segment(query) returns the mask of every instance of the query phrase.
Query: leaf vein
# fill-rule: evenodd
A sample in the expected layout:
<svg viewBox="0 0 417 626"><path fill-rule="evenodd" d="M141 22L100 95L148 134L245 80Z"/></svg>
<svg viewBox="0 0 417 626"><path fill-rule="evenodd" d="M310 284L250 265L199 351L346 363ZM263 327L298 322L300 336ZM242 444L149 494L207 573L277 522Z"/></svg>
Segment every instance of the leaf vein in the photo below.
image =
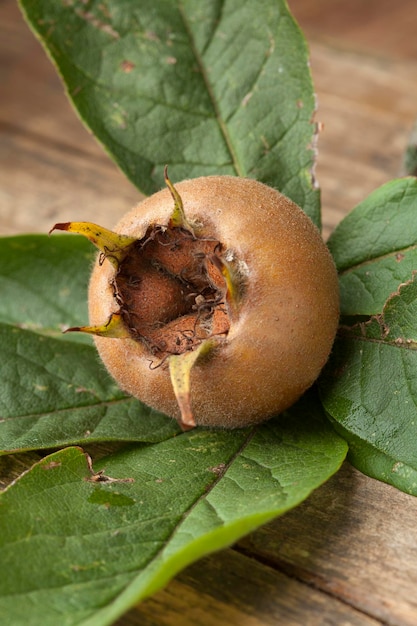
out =
<svg viewBox="0 0 417 626"><path fill-rule="evenodd" d="M126 396L112 400L100 401L96 403L91 403L83 405L63 407L61 408L57 408L39 413L33 413L8 416L0 419L0 424L11 420L26 419L40 419L47 418L51 416L61 415L67 412L73 412L79 410L91 409L103 407L113 406L120 403L127 402L138 402L135 398L127 396Z"/></svg>
<svg viewBox="0 0 417 626"><path fill-rule="evenodd" d="M417 244L413 244L402 248L398 248L371 258L365 259L354 264L349 267L339 270L339 276L343 276L347 274L351 273L363 267L369 266L380 261L394 257L397 255L404 254L411 252L417 249Z"/></svg>
<svg viewBox="0 0 417 626"><path fill-rule="evenodd" d="M190 42L190 46L195 58L212 104L216 119L232 160L237 176L244 176L244 169L240 163L233 145L227 125L220 112L214 92L213 87L208 77L206 69L201 54L198 52L191 29L186 17L183 5L180 1L178 4L179 12L183 21L184 27Z"/></svg>

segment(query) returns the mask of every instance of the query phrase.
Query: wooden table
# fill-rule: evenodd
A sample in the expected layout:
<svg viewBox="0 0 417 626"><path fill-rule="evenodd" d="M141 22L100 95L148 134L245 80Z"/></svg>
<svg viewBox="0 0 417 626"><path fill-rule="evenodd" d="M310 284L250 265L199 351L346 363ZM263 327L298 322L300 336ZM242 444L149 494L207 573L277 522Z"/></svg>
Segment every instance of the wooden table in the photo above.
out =
<svg viewBox="0 0 417 626"><path fill-rule="evenodd" d="M342 470L298 508L257 531L232 548L206 558L181 573L165 589L123 617L118 626L215 625L264 626L268 625L409 626L417 625L417 499L360 474L346 463ZM322 188L324 229L325 236L351 208L376 187L399 174L408 135L417 114L417 3L413 0L313 0L289 0L290 5L307 36L311 47L312 69L319 101L318 119L325 125L319 143L318 179ZM47 232L54 222L83 219L92 214L97 222L110 227L140 197L80 124L66 99L55 72L21 18L13 0L2 0L0 7L0 58L1 62L0 127L0 234Z"/></svg>

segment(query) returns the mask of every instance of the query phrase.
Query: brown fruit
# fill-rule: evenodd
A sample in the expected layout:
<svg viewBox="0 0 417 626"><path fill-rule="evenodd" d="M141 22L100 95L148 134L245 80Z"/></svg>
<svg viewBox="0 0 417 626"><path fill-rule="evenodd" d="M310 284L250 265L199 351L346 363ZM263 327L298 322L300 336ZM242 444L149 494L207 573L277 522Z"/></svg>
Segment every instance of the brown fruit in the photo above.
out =
<svg viewBox="0 0 417 626"><path fill-rule="evenodd" d="M289 407L317 378L330 353L337 327L339 314L338 280L333 261L317 229L300 208L280 193L256 181L229 176L213 176L184 181L173 187L167 178L168 188L146 199L122 218L115 228L120 237L93 225L67 224L56 227L86 233L102 250L92 273L89 290L90 327L80 329L97 334L95 342L104 364L121 387L150 406L177 419L184 428L200 425L227 428L241 427L263 421Z"/></svg>

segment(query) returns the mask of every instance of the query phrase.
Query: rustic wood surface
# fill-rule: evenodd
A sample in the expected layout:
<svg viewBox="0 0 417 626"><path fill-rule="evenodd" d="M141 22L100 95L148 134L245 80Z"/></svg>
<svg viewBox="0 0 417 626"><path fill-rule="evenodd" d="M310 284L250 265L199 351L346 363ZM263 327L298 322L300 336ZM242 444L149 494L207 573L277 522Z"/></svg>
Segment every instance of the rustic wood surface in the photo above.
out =
<svg viewBox="0 0 417 626"><path fill-rule="evenodd" d="M415 626L417 622L417 499L360 474L346 463L342 470L298 508L247 537L236 546L206 558L179 574L166 588L124 616L117 626L231 625L340 626ZM417 3L413 0L288 0L310 43L313 75L319 102L317 118L324 125L319 144L318 179L322 188L324 232L326 236L341 218L373 189L401 173L403 151L417 111ZM0 234L47 232L55 221L91 219L109 227L140 198L138 191L120 173L80 123L66 99L56 73L21 18L13 0L0 0ZM16 469L25 461L16 457Z"/></svg>

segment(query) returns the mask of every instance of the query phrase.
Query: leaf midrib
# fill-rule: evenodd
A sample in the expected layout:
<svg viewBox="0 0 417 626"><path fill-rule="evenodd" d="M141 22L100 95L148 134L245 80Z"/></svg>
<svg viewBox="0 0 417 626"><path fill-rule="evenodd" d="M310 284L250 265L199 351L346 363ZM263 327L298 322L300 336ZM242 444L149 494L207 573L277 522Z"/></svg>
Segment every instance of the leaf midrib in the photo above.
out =
<svg viewBox="0 0 417 626"><path fill-rule="evenodd" d="M231 157L232 163L237 176L244 177L245 175L244 168L240 163L233 145L226 123L221 114L215 96L213 88L207 74L203 60L196 47L192 31L186 17L182 2L178 2L178 10L184 25L184 29L188 37L190 44L190 48L195 58L212 105L215 116L226 145Z"/></svg>

